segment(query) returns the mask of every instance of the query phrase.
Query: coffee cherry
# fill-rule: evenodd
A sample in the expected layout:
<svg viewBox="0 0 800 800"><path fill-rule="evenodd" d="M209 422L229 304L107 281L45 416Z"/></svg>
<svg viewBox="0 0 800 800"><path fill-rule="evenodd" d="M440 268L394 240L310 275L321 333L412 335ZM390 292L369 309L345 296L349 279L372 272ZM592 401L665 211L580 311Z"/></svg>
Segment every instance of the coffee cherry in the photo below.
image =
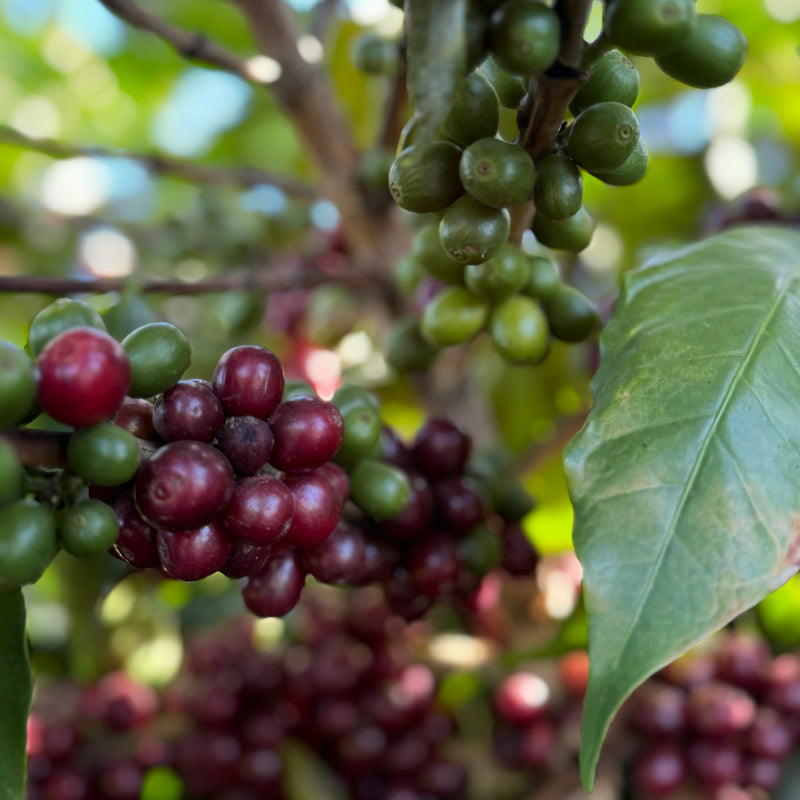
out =
<svg viewBox="0 0 800 800"><path fill-rule="evenodd" d="M339 485L335 484L322 467L314 471L285 477L285 482L292 494L294 501L294 513L284 543L300 548L314 547L324 541L331 534L339 520L344 500L341 496Z"/></svg>
<svg viewBox="0 0 800 800"><path fill-rule="evenodd" d="M143 519L136 506L132 492L126 492L113 502L112 507L116 514L119 525L119 533L111 553L137 569L143 569L158 566L159 560L156 542L157 531Z"/></svg>
<svg viewBox="0 0 800 800"><path fill-rule="evenodd" d="M19 498L23 494L25 473L21 463L18 458L14 449L10 444L0 437L0 508L6 504Z"/></svg>
<svg viewBox="0 0 800 800"><path fill-rule="evenodd" d="M407 473L410 483L410 490L408 500L401 512L390 519L384 520L381 526L381 535L393 541L402 542L417 538L426 532L433 519L435 508L434 496L430 485L427 479L416 471Z"/></svg>
<svg viewBox="0 0 800 800"><path fill-rule="evenodd" d="M475 526L466 536L459 539L457 547L458 547L459 558L474 575L484 576L501 563L503 555L503 540L493 531L483 524Z"/></svg>
<svg viewBox="0 0 800 800"><path fill-rule="evenodd" d="M124 291L120 299L106 310L101 313L101 317L108 333L116 339L120 341L131 332L144 325L156 321L156 316L142 295L131 291Z"/></svg>
<svg viewBox="0 0 800 800"><path fill-rule="evenodd" d="M87 303L66 298L59 298L48 305L36 314L31 321L29 329L27 347L35 359L46 345L59 334L66 330L77 327L91 327L105 332L105 326L100 315L92 306Z"/></svg>
<svg viewBox="0 0 800 800"><path fill-rule="evenodd" d="M611 170L600 172L593 172L594 177L609 185L619 186L630 185L637 182L643 178L646 172L648 164L648 152L644 142L640 137L635 148L622 164Z"/></svg>
<svg viewBox="0 0 800 800"><path fill-rule="evenodd" d="M529 276L529 265L527 256L515 245L506 242L490 260L476 265L467 265L464 271L465 282L469 290L479 297L491 302L500 300L521 290L527 283Z"/></svg>
<svg viewBox="0 0 800 800"><path fill-rule="evenodd" d="M421 332L419 323L416 318L409 317L402 319L396 320L388 336L386 346L386 362L394 369L401 373L427 369L439 353L439 348L424 337ZM345 437L347 434L347 423L345 423Z"/></svg>
<svg viewBox="0 0 800 800"><path fill-rule="evenodd" d="M440 222L439 231L442 245L451 258L465 264L480 263L492 257L507 240L510 229L510 218L507 209L495 209L479 202L469 195L464 195L447 208Z"/></svg>
<svg viewBox="0 0 800 800"><path fill-rule="evenodd" d="M526 726L542 718L549 708L550 690L547 683L537 674L527 671L520 671L512 674L505 678L498 688L495 697L495 704L498 714L505 720L518 727Z"/></svg>
<svg viewBox="0 0 800 800"><path fill-rule="evenodd" d="M653 738L669 738L682 735L687 727L686 693L682 690L659 681L647 681L635 694L633 717L633 724L639 731Z"/></svg>
<svg viewBox="0 0 800 800"><path fill-rule="evenodd" d="M529 258L529 277L524 289L525 293L532 297L545 300L552 296L561 282L558 267L554 262L547 258L539 256Z"/></svg>
<svg viewBox="0 0 800 800"><path fill-rule="evenodd" d="M252 416L228 417L220 432L218 447L230 462L234 472L241 476L254 475L268 462L273 448L274 436L268 423Z"/></svg>
<svg viewBox="0 0 800 800"><path fill-rule="evenodd" d="M213 521L193 530L178 532L159 531L157 535L157 546L161 565L167 574L174 579L184 581L195 581L206 577L223 568L231 554L233 546L226 534L224 526L218 521Z"/></svg>
<svg viewBox="0 0 800 800"><path fill-rule="evenodd" d="M100 486L116 486L130 480L136 472L139 464L140 456L138 441L131 433L109 422L102 422L91 427L75 432L70 436L67 448L67 458L72 469L87 482Z"/></svg>
<svg viewBox="0 0 800 800"><path fill-rule="evenodd" d="M406 564L412 581L420 593L433 598L452 591L455 587L462 566L455 537L446 531L432 531L423 538L411 544L406 557Z"/></svg>
<svg viewBox="0 0 800 800"><path fill-rule="evenodd" d="M609 42L628 52L651 56L660 54L680 44L686 38L690 31L696 16L694 0L609 0L605 7L603 19L603 31Z"/></svg>
<svg viewBox="0 0 800 800"><path fill-rule="evenodd" d="M402 72L403 66L397 42L386 39L377 35L368 33L359 37L354 44L352 55L354 64L357 69L368 74L389 76L398 74Z"/></svg>
<svg viewBox="0 0 800 800"><path fill-rule="evenodd" d="M37 390L37 380L33 362L25 351L7 342L0 341L0 430L18 423L30 414L35 405Z"/></svg>
<svg viewBox="0 0 800 800"><path fill-rule="evenodd" d="M526 87L524 82L519 76L513 75L500 67L493 56L488 56L479 67L479 72L485 77L494 89L501 105L507 108L516 109L526 93Z"/></svg>
<svg viewBox="0 0 800 800"><path fill-rule="evenodd" d="M503 208L517 204L529 198L533 190L536 172L530 156L520 146L494 138L484 138L476 141L464 150L459 166L459 175L463 186L470 195L480 202L493 208Z"/></svg>
<svg viewBox="0 0 800 800"><path fill-rule="evenodd" d="M661 798L669 796L685 783L688 777L688 766L686 757L679 747L671 743L655 744L637 756L633 769L632 781L637 790L647 797Z"/></svg>
<svg viewBox="0 0 800 800"><path fill-rule="evenodd" d="M617 50L612 50L601 57L591 68L586 81L578 91L570 103L569 108L574 117L590 106L600 102L615 101L632 107L638 97L639 87L639 73L635 66L624 54Z"/></svg>
<svg viewBox="0 0 800 800"><path fill-rule="evenodd" d="M264 347L242 345L232 348L219 359L213 374L213 388L228 416L241 416L250 415L266 421L281 400L285 382L280 362L276 355Z"/></svg>
<svg viewBox="0 0 800 800"><path fill-rule="evenodd" d="M255 575L263 569L271 555L271 545L258 546L236 539L232 544L232 550L228 559L219 571L227 577L234 580Z"/></svg>
<svg viewBox="0 0 800 800"><path fill-rule="evenodd" d="M304 570L322 583L331 584L357 584L364 573L366 561L366 541L359 527L340 521L330 536L322 543L301 553L301 562Z"/></svg>
<svg viewBox="0 0 800 800"><path fill-rule="evenodd" d="M350 474L350 496L354 503L371 516L377 519L389 519L399 514L408 503L411 487L407 474L393 465L371 459L364 459L357 464Z"/></svg>
<svg viewBox="0 0 800 800"><path fill-rule="evenodd" d="M255 545L265 545L274 543L287 534L294 512L294 498L291 491L280 479L263 474L252 476L236 481L231 499L226 507L223 518L229 534L236 539Z"/></svg>
<svg viewBox="0 0 800 800"><path fill-rule="evenodd" d="M461 475L467 462L471 448L471 439L451 422L440 417L431 417L417 432L412 449L412 454L416 467L434 480Z"/></svg>
<svg viewBox="0 0 800 800"><path fill-rule="evenodd" d="M42 409L58 422L77 427L87 427L110 418L118 408L130 387L131 373L128 358L123 348L105 332L90 327L77 327L64 331L51 340L41 352L37 360L40 377L37 398Z"/></svg>
<svg viewBox="0 0 800 800"><path fill-rule="evenodd" d="M756 717L756 706L754 700L744 690L719 682L714 682L696 688L689 693L687 701L687 718L692 729L702 736L708 738L722 738L749 729Z"/></svg>
<svg viewBox="0 0 800 800"><path fill-rule="evenodd" d="M275 440L269 462L278 469L290 472L314 469L330 460L341 444L343 437L343 425L342 416L336 406L329 402L316 397L305 397L281 402L268 420Z"/></svg>
<svg viewBox="0 0 800 800"><path fill-rule="evenodd" d="M364 405L358 408L351 408L342 415L343 423L343 438L334 458L340 464L354 464L368 456L378 442L382 427L380 412L373 407Z"/></svg>
<svg viewBox="0 0 800 800"><path fill-rule="evenodd" d="M305 577L296 554L290 550L282 550L272 555L261 572L250 578L242 591L242 596L248 609L258 616L264 617L285 615L297 604L303 588Z"/></svg>
<svg viewBox="0 0 800 800"><path fill-rule="evenodd" d="M499 65L510 73L525 76L541 73L553 64L557 56L560 43L560 26L558 16L549 8L534 0L506 0L492 15L490 27L490 42L493 55Z"/></svg>
<svg viewBox="0 0 800 800"><path fill-rule="evenodd" d="M0 515L0 592L12 588L37 581L56 554L58 548L55 522L52 512L46 507L31 499L21 499L6 505Z"/></svg>
<svg viewBox="0 0 800 800"><path fill-rule="evenodd" d="M216 437L225 419L222 406L216 394L206 381L196 380L189 380L176 383L156 398L153 413L153 425L158 434L166 441L191 440L209 443Z"/></svg>
<svg viewBox="0 0 800 800"><path fill-rule="evenodd" d="M455 95L452 105L439 134L441 138L451 141L463 148L482 138L495 136L499 123L499 104L497 94L487 79L478 72L471 72Z"/></svg>
<svg viewBox="0 0 800 800"><path fill-rule="evenodd" d="M485 301L464 288L452 286L441 291L425 308L421 323L421 331L424 337L437 346L442 347L462 343L472 338L485 326L488 316L488 308Z"/></svg>
<svg viewBox="0 0 800 800"><path fill-rule="evenodd" d="M577 213L581 209L583 193L583 184L580 170L570 158L562 154L553 154L539 162L533 194L533 198L537 211L554 220L565 219Z"/></svg>
<svg viewBox="0 0 800 800"><path fill-rule="evenodd" d="M165 445L141 465L136 478L134 492L137 507L144 518L155 527L170 531L182 531L196 529L208 523L224 509L233 494L233 474L230 464L220 452L207 444L191 441L177 441Z"/></svg>
<svg viewBox="0 0 800 800"><path fill-rule="evenodd" d="M412 254L427 272L443 282L453 284L462 284L464 279L464 266L462 262L451 257L443 247L439 233L439 225L437 223L423 228L417 232L412 245Z"/></svg>
<svg viewBox="0 0 800 800"><path fill-rule="evenodd" d="M111 421L115 425L127 431L139 439L147 441L156 441L160 438L153 425L153 404L147 400L140 398L125 397Z"/></svg>
<svg viewBox="0 0 800 800"><path fill-rule="evenodd" d="M297 379L285 382L284 389L282 395L282 400L289 400L301 397L313 397L317 396L313 388L305 381Z"/></svg>
<svg viewBox="0 0 800 800"><path fill-rule="evenodd" d="M58 536L61 544L67 552L76 557L83 557L107 551L116 541L120 528L115 511L108 505L98 500L89 499L78 503L65 510L58 519Z"/></svg>
<svg viewBox="0 0 800 800"><path fill-rule="evenodd" d="M502 533L503 548L501 565L511 576L525 577L534 573L539 561L538 555L530 540L520 525L515 523L510 523L505 526Z"/></svg>
<svg viewBox="0 0 800 800"><path fill-rule="evenodd" d="M410 145L398 155L389 171L389 187L395 201L401 208L418 213L440 211L451 205L464 191L458 176L458 166L461 156L461 149L452 143L443 141L435 141L428 145Z"/></svg>
<svg viewBox="0 0 800 800"><path fill-rule="evenodd" d="M331 399L332 403L339 411L343 415L353 409L357 408L368 407L380 412L381 402L374 393L360 385L349 383L345 383L336 391Z"/></svg>
<svg viewBox="0 0 800 800"><path fill-rule="evenodd" d="M548 320L538 302L531 298L520 295L516 295L506 299L493 310L489 325L493 344L500 354L512 364L536 364L543 360L549 349L549 329Z"/></svg>
<svg viewBox="0 0 800 800"><path fill-rule="evenodd" d="M625 104L614 102L602 102L588 107L574 120L568 131L566 151L568 155L580 166L590 172L599 172L611 170L621 165L633 151L639 138L639 122L634 112Z"/></svg>
<svg viewBox="0 0 800 800"><path fill-rule="evenodd" d="M656 63L663 72L687 85L699 88L710 88L720 86L732 80L744 64L748 47L747 40L739 28L723 17L711 14L698 14L687 35L676 43L675 47L657 56Z"/></svg>
<svg viewBox="0 0 800 800"><path fill-rule="evenodd" d="M468 532L481 522L486 515L486 499L479 484L473 479L467 476L455 476L440 480L434 484L433 490L438 518L446 529L457 534L464 534Z"/></svg>
<svg viewBox="0 0 800 800"><path fill-rule="evenodd" d="M185 335L177 327L166 322L154 322L139 327L124 338L121 343L128 355L132 371L132 381L129 394L134 397L149 397L167 390L179 380L191 362L191 347Z"/></svg>
<svg viewBox="0 0 800 800"><path fill-rule="evenodd" d="M552 249L578 252L589 245L594 231L594 221L582 206L575 215L562 220L552 220L541 213L537 213L531 226L532 231L540 243Z"/></svg>
<svg viewBox="0 0 800 800"><path fill-rule="evenodd" d="M545 303L545 308L551 332L558 339L568 342L577 342L582 341L592 334L599 323L599 317L596 310L590 300L578 290L566 284L561 284L556 291Z"/></svg>

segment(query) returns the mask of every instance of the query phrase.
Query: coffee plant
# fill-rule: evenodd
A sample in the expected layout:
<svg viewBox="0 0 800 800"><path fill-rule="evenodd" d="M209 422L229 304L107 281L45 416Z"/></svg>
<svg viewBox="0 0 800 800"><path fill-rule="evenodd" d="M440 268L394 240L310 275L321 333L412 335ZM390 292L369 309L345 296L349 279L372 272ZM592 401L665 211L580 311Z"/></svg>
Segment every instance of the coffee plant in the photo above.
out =
<svg viewBox="0 0 800 800"><path fill-rule="evenodd" d="M660 0L350 0L233 0L223 3L42 0L3 7L0 93L3 182L0 219L0 800L306 800L548 800L556 798L731 800L796 797L800 781L800 635L798 629L800 441L795 398L800 391L798 11L791 2Z"/></svg>

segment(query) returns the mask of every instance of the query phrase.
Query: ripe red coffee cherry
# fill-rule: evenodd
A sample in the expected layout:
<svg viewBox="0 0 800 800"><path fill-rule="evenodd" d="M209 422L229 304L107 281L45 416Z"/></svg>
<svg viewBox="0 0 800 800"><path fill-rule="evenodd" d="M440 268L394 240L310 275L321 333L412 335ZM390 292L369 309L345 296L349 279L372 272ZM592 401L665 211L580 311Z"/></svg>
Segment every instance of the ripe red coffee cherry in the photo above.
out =
<svg viewBox="0 0 800 800"><path fill-rule="evenodd" d="M417 433L412 450L414 460L418 468L428 476L435 479L459 475L463 470L470 452L471 443L470 438L449 421L441 418L430 418Z"/></svg>
<svg viewBox="0 0 800 800"><path fill-rule="evenodd" d="M496 693L495 702L498 714L505 720L516 726L526 726L541 718L547 712L550 696L550 691L546 682L539 676L531 672L517 672L507 677L498 688Z"/></svg>
<svg viewBox="0 0 800 800"><path fill-rule="evenodd" d="M291 524L286 537L286 543L301 548L312 547L321 543L331 534L339 520L343 503L337 486L324 474L315 471L295 476L289 476L285 480L294 497L295 509Z"/></svg>
<svg viewBox="0 0 800 800"><path fill-rule="evenodd" d="M175 441L183 439L210 442L214 439L223 423L225 418L221 404L208 382L197 380L188 380L176 383L156 399L153 412L153 424L158 434L167 441Z"/></svg>
<svg viewBox="0 0 800 800"><path fill-rule="evenodd" d="M274 442L270 462L278 469L289 472L297 472L316 468L330 460L343 440L343 421L339 410L331 403L316 397L299 397L279 404L269 421L274 437Z"/></svg>
<svg viewBox="0 0 800 800"><path fill-rule="evenodd" d="M224 509L233 494L233 471L228 461L219 451L207 444L191 441L176 441L168 444L158 450L151 459L142 464L137 474L134 491L137 507L144 518L157 528L172 531L192 530L208 523Z"/></svg>
<svg viewBox="0 0 800 800"><path fill-rule="evenodd" d="M112 555L138 569L142 569L159 566L159 559L156 541L157 531L144 520L136 507L132 493L127 491L114 501L113 506L116 513L120 528L116 542L110 551Z"/></svg>
<svg viewBox="0 0 800 800"><path fill-rule="evenodd" d="M213 373L213 388L220 400L226 413L230 416L250 415L266 420L281 401L284 385L284 376L279 359L268 349L256 346L238 346L228 350L219 360Z"/></svg>
<svg viewBox="0 0 800 800"><path fill-rule="evenodd" d="M131 371L128 357L121 345L105 332L90 327L79 327L66 330L50 341L38 356L39 381L37 399L42 409L57 421L76 427L88 427L111 417L117 410L130 387Z"/></svg>
<svg viewBox="0 0 800 800"><path fill-rule="evenodd" d="M246 606L255 614L262 617L282 616L292 610L299 600L306 577L293 550L283 550L270 557L262 571L250 579L242 591L242 595Z"/></svg>
<svg viewBox="0 0 800 800"><path fill-rule="evenodd" d="M230 535L239 540L256 545L264 545L271 544L283 537L288 531L294 512L294 498L291 491L280 479L262 474L245 478L236 482L232 497L225 510L224 519Z"/></svg>
<svg viewBox="0 0 800 800"><path fill-rule="evenodd" d="M160 562L166 573L175 580L192 581L209 576L224 566L233 550L232 542L228 538L223 525L217 521L213 521L194 530L177 533L172 533L162 530L158 532L157 543Z"/></svg>
<svg viewBox="0 0 800 800"><path fill-rule="evenodd" d="M228 417L220 432L218 447L225 455L238 475L252 475L259 471L268 461L272 451L274 436L268 423L252 416Z"/></svg>

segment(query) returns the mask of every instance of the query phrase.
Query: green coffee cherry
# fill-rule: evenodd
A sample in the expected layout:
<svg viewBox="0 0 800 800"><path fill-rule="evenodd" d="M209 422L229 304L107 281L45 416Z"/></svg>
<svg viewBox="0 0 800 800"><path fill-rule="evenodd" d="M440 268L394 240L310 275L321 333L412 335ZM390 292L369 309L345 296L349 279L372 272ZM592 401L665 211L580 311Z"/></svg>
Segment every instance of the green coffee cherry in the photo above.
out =
<svg viewBox="0 0 800 800"><path fill-rule="evenodd" d="M532 224L531 229L539 242L552 249L577 252L587 247L591 240L594 230L594 221L582 206L576 214L563 220L551 220L542 214L537 213Z"/></svg>
<svg viewBox="0 0 800 800"><path fill-rule="evenodd" d="M60 298L46 306L35 315L31 321L29 329L27 347L35 359L49 341L65 330L76 327L91 327L106 331L101 315L88 303L67 298Z"/></svg>
<svg viewBox="0 0 800 800"><path fill-rule="evenodd" d="M633 151L639 138L639 122L634 112L626 105L616 102L603 102L588 107L574 120L568 131L566 150L568 155L581 167L590 172L598 172L612 170L621 165Z"/></svg>
<svg viewBox="0 0 800 800"><path fill-rule="evenodd" d="M440 211L446 208L464 192L458 176L458 167L461 156L461 149L449 142L435 141L426 146L413 145L402 151L394 161L389 172L389 188L397 204L406 210L418 213Z"/></svg>
<svg viewBox="0 0 800 800"><path fill-rule="evenodd" d="M538 166L533 195L533 199L537 210L551 219L564 219L577 213L582 204L583 192L583 183L580 171L570 158L562 154L553 154L543 159Z"/></svg>
<svg viewBox="0 0 800 800"><path fill-rule="evenodd" d="M534 364L544 360L549 348L549 331L548 320L537 301L524 295L516 295L506 299L492 311L489 328L494 346L503 357L512 364Z"/></svg>
<svg viewBox="0 0 800 800"><path fill-rule="evenodd" d="M370 408L380 412L380 400L373 392L359 385L346 383L341 386L335 393L330 400L343 415L353 409L360 408Z"/></svg>
<svg viewBox="0 0 800 800"><path fill-rule="evenodd" d="M591 173L603 182L610 185L619 186L631 185L643 178L646 173L648 162L648 152L644 141L640 138L634 150L620 166L612 170L604 172Z"/></svg>
<svg viewBox="0 0 800 800"><path fill-rule="evenodd" d="M466 535L460 538L457 545L459 556L473 574L482 576L487 574L502 561L503 553L503 543L501 537L494 532L485 525L479 524Z"/></svg>
<svg viewBox="0 0 800 800"><path fill-rule="evenodd" d="M449 256L464 264L480 263L492 257L507 240L510 229L510 216L506 209L495 209L479 202L469 195L465 195L454 202L445 212L440 222L439 233L442 245Z"/></svg>
<svg viewBox="0 0 800 800"><path fill-rule="evenodd" d="M393 280L403 295L412 296L419 282L426 272L418 260L408 252L395 262L393 269ZM438 223L435 228L438 239Z"/></svg>
<svg viewBox="0 0 800 800"><path fill-rule="evenodd" d="M687 85L699 88L710 88L720 86L732 80L744 64L748 47L747 40L739 28L723 17L710 14L698 14L694 24L690 29L687 36L679 42L675 48L656 57L656 63L664 73Z"/></svg>
<svg viewBox="0 0 800 800"><path fill-rule="evenodd" d="M367 32L358 38L354 44L352 55L354 64L357 69L368 74L393 76L403 72L403 62L400 56L398 43Z"/></svg>
<svg viewBox="0 0 800 800"><path fill-rule="evenodd" d="M526 93L525 81L517 75L513 75L500 67L493 56L488 56L480 66L479 71L489 82L495 90L501 105L507 108L516 109Z"/></svg>
<svg viewBox="0 0 800 800"><path fill-rule="evenodd" d="M517 521L534 509L536 500L521 485L512 481L503 482L497 500L496 511L505 521Z"/></svg>
<svg viewBox="0 0 800 800"><path fill-rule="evenodd" d="M8 503L21 497L23 493L25 473L13 447L6 441L0 437L0 508Z"/></svg>
<svg viewBox="0 0 800 800"><path fill-rule="evenodd" d="M453 284L462 284L464 279L464 264L450 257L443 247L439 233L439 222L419 230L416 235L412 244L412 254L427 272L443 282Z"/></svg>
<svg viewBox="0 0 800 800"><path fill-rule="evenodd" d="M381 416L379 410L372 406L367 404L349 407L342 415L344 425L342 442L334 457L335 462L344 465L352 465L368 456L379 440L382 426Z"/></svg>
<svg viewBox="0 0 800 800"><path fill-rule="evenodd" d="M363 154L359 163L358 174L360 182L368 191L385 196L388 186L388 175L394 156L389 148L378 147L370 150Z"/></svg>
<svg viewBox="0 0 800 800"><path fill-rule="evenodd" d="M599 323L599 317L593 304L583 293L571 286L565 284L561 284L551 298L546 301L544 306L552 333L557 338L566 342L580 342L590 336Z"/></svg>
<svg viewBox="0 0 800 800"><path fill-rule="evenodd" d="M140 458L140 453L137 439L128 431L109 422L102 422L91 427L77 431L70 436L67 448L67 459L73 470L86 481L101 486L116 486L130 480L136 472Z"/></svg>
<svg viewBox="0 0 800 800"><path fill-rule="evenodd" d="M558 267L554 262L547 258L539 256L529 258L529 278L523 291L528 295L538 299L545 300L552 296L561 282Z"/></svg>
<svg viewBox="0 0 800 800"><path fill-rule="evenodd" d="M491 302L495 302L519 291L526 285L529 277L529 264L526 256L517 246L506 242L490 260L476 265L468 265L464 271L466 287L477 296Z"/></svg>
<svg viewBox="0 0 800 800"><path fill-rule="evenodd" d="M617 50L613 50L605 54L592 66L586 82L580 88L568 106L571 112L575 117L591 105L601 102L616 101L632 107L638 97L639 87L639 74L637 68L624 54Z"/></svg>
<svg viewBox="0 0 800 800"><path fill-rule="evenodd" d="M0 430L19 423L26 418L35 407L37 390L37 378L33 361L25 351L5 341L0 341Z"/></svg>
<svg viewBox="0 0 800 800"><path fill-rule="evenodd" d="M463 186L470 195L480 202L493 208L505 208L524 201L529 198L533 190L536 173L532 159L520 146L494 138L484 138L475 142L465 149L462 155L459 167L459 175Z"/></svg>
<svg viewBox="0 0 800 800"><path fill-rule="evenodd" d="M172 324L165 322L153 322L136 329L123 339L121 343L128 355L131 365L132 381L129 393L130 397L150 397L168 389L178 382L191 362L191 346L182 331Z"/></svg>
<svg viewBox="0 0 800 800"><path fill-rule="evenodd" d="M417 320L413 318L406 318L396 322L391 330L387 341L386 352L386 359L388 364L399 373L404 373L417 370L423 370L430 366L439 352L439 348L423 337Z"/></svg>
<svg viewBox="0 0 800 800"><path fill-rule="evenodd" d="M426 339L438 347L453 345L468 341L483 329L488 318L488 308L485 301L464 288L455 286L445 288L430 301L424 310L421 325L421 332Z"/></svg>
<svg viewBox="0 0 800 800"><path fill-rule="evenodd" d="M608 41L628 52L652 56L657 55L679 45L686 37L695 19L695 0L610 0L606 3L603 21L603 30Z"/></svg>
<svg viewBox="0 0 800 800"><path fill-rule="evenodd" d="M156 320L156 316L144 298L138 294L125 292L118 301L101 314L106 330L111 336L119 341L136 329Z"/></svg>
<svg viewBox="0 0 800 800"><path fill-rule="evenodd" d="M398 515L406 506L410 493L410 481L405 472L394 465L368 458L360 461L350 473L350 499L368 515L378 519L388 519Z"/></svg>
<svg viewBox="0 0 800 800"><path fill-rule="evenodd" d="M303 397L317 397L316 393L309 383L298 379L285 381L282 397L282 401Z"/></svg>
<svg viewBox="0 0 800 800"><path fill-rule="evenodd" d="M67 552L76 557L83 557L97 554L107 551L115 542L119 533L119 524L115 511L108 505L98 500L88 499L74 505L60 514L57 521L58 537L62 546Z"/></svg>
<svg viewBox="0 0 800 800"><path fill-rule="evenodd" d="M490 29L490 43L494 57L499 65L508 72L515 75L530 76L545 71L556 59L560 44L560 25L558 17L553 10L535 0L506 0L492 15Z"/></svg>
<svg viewBox="0 0 800 800"><path fill-rule="evenodd" d="M496 135L499 123L499 101L496 93L487 79L477 72L472 72L466 79L457 93L440 132L440 137L451 141L463 148L477 140Z"/></svg>
<svg viewBox="0 0 800 800"><path fill-rule="evenodd" d="M56 554L58 547L54 517L50 510L32 499L20 499L6 506L0 515L0 591L16 587L37 581Z"/></svg>

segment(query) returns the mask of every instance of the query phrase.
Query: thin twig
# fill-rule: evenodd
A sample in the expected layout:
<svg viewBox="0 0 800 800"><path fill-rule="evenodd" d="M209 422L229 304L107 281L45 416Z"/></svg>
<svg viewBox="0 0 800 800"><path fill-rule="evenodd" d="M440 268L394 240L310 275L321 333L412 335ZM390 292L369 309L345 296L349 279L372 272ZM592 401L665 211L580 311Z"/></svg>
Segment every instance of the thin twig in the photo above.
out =
<svg viewBox="0 0 800 800"><path fill-rule="evenodd" d="M377 141L378 146L394 149L398 143L402 129L405 123L408 109L408 95L405 74L400 74L394 77L386 105L381 129Z"/></svg>
<svg viewBox="0 0 800 800"><path fill-rule="evenodd" d="M0 125L0 142L37 152L59 159L79 156L128 159L139 163L152 173L176 178L194 183L250 187L267 184L273 185L292 195L308 197L318 196L316 190L312 186L250 166L214 166L166 157L156 153L143 153L96 146L82 146L50 139L33 139L8 126Z"/></svg>

